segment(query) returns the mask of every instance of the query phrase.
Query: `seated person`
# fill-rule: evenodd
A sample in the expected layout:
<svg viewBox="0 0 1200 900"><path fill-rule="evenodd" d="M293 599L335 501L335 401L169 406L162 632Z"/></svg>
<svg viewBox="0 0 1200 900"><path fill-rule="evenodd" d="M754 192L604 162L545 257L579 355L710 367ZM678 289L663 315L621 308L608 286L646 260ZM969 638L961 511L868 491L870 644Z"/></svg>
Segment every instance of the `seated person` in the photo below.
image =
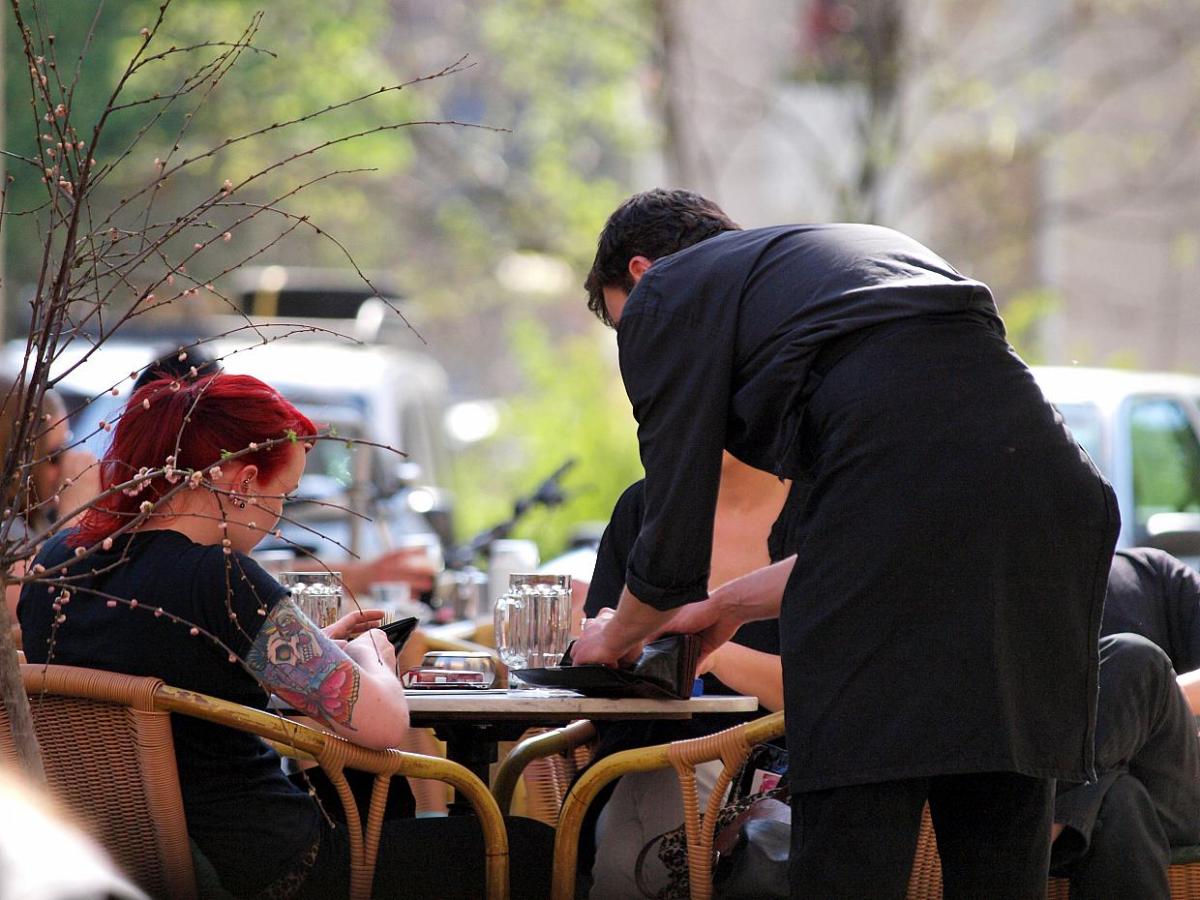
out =
<svg viewBox="0 0 1200 900"><path fill-rule="evenodd" d="M782 707L782 673L779 655L777 621L747 623L730 642L708 658L704 677L706 693L738 693L758 696L765 710L750 714L701 716L682 722L597 723L599 737L596 758L624 749L709 734ZM637 856L648 841L682 822L683 812L677 781L672 771L628 774L618 782L607 803L597 802L596 849L591 896L595 898L643 897L634 878ZM720 488L715 519L710 584L717 585L770 563L769 540L791 483L747 466L727 453L723 456ZM641 480L622 493L602 538L584 609L589 616L599 615L605 607L615 606L623 586L628 555L640 530L643 506ZM720 771L720 763L711 763L696 770L702 803ZM665 882L666 874L653 854L647 854L645 874L656 887Z"/></svg>
<svg viewBox="0 0 1200 900"><path fill-rule="evenodd" d="M279 519L284 499L300 480L313 424L269 386L254 378L220 373L187 380L159 379L137 391L126 408L101 466L101 493L78 526L50 539L35 558L34 579L24 586L18 611L28 659L160 677L170 684L263 709L273 692L346 739L373 748L395 747L409 730L404 691L395 676L393 650L369 613L353 613L323 631L311 624L280 585L246 555ZM230 891L239 896L326 897L344 895L349 869L347 830L324 813L335 812L283 775L278 755L255 736L183 716L171 717L189 835ZM374 886L374 896L479 896L483 876L482 838L474 818L422 820L390 816L384 825ZM539 822L512 820L514 894L534 896L547 892L551 834ZM398 781L391 790L412 808L406 785Z"/></svg>
<svg viewBox="0 0 1200 900"><path fill-rule="evenodd" d="M46 391L36 415L39 424L32 436L32 450L28 458L30 469L3 492L4 508L14 510L16 517L7 535L10 544L18 544L49 530L61 515L70 515L98 492L98 477L95 458L89 453L73 445L62 400L52 391ZM17 381L0 375L0 455L7 457L15 420L23 403ZM21 647L20 629L16 624L16 608L20 592L20 582L10 582L6 589L6 601L12 633L17 647ZM13 565L10 577L20 578L26 571L25 559Z"/></svg>
<svg viewBox="0 0 1200 900"><path fill-rule="evenodd" d="M287 569L295 571L319 571L334 570L340 572L343 586L351 598L367 598L375 584L407 583L415 596L432 590L436 571L424 548L408 546L391 549L369 559L348 557L337 561L320 560L306 556L299 556L287 562ZM173 349L162 354L142 371L134 384L133 392L157 378L189 379L221 372L221 365L198 346L185 351Z"/></svg>
<svg viewBox="0 0 1200 900"><path fill-rule="evenodd" d="M1096 742L1097 783L1059 786L1055 807L1056 832L1061 831L1052 851L1052 871L1071 878L1073 896L1167 896L1170 847L1200 843L1200 760L1193 714L1200 713L1200 573L1160 550L1140 548L1116 552L1111 566L1102 627L1100 681Z"/></svg>

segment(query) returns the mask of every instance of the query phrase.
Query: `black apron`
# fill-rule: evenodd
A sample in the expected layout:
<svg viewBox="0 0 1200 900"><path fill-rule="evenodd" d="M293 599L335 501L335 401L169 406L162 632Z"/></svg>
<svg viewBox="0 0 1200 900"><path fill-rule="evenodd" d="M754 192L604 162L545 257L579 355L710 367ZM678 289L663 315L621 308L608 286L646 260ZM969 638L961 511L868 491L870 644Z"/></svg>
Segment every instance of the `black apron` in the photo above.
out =
<svg viewBox="0 0 1200 900"><path fill-rule="evenodd" d="M996 771L1081 780L1091 775L1099 629L1108 567L1120 524L1115 495L1043 398L1029 371L994 330L973 316L927 316L874 327L826 349L817 360L794 447L811 484L798 484L782 517L795 520L789 539L799 557L785 593L780 624L793 792L933 775Z"/></svg>

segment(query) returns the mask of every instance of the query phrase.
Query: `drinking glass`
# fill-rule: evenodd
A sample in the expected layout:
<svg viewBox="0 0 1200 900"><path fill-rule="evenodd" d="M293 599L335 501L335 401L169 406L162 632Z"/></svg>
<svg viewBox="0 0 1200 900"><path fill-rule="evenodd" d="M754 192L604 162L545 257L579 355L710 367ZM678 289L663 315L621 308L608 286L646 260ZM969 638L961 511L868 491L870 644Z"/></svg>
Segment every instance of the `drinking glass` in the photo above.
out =
<svg viewBox="0 0 1200 900"><path fill-rule="evenodd" d="M288 588L293 600L309 619L320 628L324 628L336 622L341 615L343 595L341 572L281 572L277 578L283 586Z"/></svg>
<svg viewBox="0 0 1200 900"><path fill-rule="evenodd" d="M494 612L496 644L501 659L510 670L510 686L518 688L524 686L511 673L512 669L537 668L558 665L570 640L571 612L571 575L511 574L508 591L497 599Z"/></svg>

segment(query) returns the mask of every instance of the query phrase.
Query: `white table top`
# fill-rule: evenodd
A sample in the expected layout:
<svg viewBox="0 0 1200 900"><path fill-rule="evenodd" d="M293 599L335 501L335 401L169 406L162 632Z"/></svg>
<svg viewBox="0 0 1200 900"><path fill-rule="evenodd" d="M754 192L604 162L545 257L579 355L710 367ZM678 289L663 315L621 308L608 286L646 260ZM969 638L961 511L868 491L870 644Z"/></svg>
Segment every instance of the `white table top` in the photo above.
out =
<svg viewBox="0 0 1200 900"><path fill-rule="evenodd" d="M626 698L619 699L587 697L570 690L530 688L513 691L501 690L407 690L405 696L415 725L422 720L500 721L506 719L568 722L577 719L687 719L697 714L752 712L758 708L757 698L748 696L710 695L681 700Z"/></svg>

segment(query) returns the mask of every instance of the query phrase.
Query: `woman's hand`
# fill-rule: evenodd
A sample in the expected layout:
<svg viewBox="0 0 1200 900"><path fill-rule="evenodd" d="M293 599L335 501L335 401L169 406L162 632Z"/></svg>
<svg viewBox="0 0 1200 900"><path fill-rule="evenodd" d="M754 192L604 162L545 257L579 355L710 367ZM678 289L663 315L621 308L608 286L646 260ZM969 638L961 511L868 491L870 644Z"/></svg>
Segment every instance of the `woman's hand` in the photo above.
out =
<svg viewBox="0 0 1200 900"><path fill-rule="evenodd" d="M396 668L395 650L383 632L378 629L371 629L346 643L343 650L348 656L368 673L373 673L380 667L394 675Z"/></svg>
<svg viewBox="0 0 1200 900"><path fill-rule="evenodd" d="M322 630L331 639L349 641L358 637L369 630L378 628L382 623L384 616L384 610L368 609L360 609L351 612L339 619L331 625Z"/></svg>

